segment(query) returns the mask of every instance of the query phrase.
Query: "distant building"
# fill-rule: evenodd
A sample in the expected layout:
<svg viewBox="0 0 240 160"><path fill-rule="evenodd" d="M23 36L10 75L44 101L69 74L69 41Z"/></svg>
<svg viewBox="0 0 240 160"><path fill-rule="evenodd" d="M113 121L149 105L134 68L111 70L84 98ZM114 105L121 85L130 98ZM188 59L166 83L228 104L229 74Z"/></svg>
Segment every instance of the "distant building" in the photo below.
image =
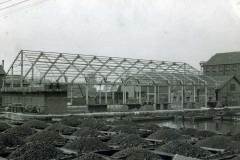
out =
<svg viewBox="0 0 240 160"><path fill-rule="evenodd" d="M0 65L0 88L2 88L3 82L3 80L6 74L4 70L3 65ZM0 107L2 104L2 96L0 91Z"/></svg>
<svg viewBox="0 0 240 160"><path fill-rule="evenodd" d="M216 90L216 100L220 102L225 105L231 106L240 105L240 76L240 52L228 52L226 53L218 53L213 56L206 62L200 62L201 67L204 74L205 75L212 77L217 83L218 84Z"/></svg>
<svg viewBox="0 0 240 160"><path fill-rule="evenodd" d="M205 75L213 76L228 75L235 75L240 74L240 52L229 52L225 53L218 53L213 56L206 62L201 62L200 64Z"/></svg>

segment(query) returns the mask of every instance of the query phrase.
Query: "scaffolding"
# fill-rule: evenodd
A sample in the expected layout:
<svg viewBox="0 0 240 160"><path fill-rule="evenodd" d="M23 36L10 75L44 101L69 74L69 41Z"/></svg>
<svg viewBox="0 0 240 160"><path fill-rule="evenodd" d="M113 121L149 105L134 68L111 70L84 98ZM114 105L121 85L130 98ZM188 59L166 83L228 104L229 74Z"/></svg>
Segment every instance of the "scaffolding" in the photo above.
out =
<svg viewBox="0 0 240 160"><path fill-rule="evenodd" d="M190 92L188 98L191 102L195 102L202 96L204 100L204 105L207 106L208 96L209 90L216 88L216 80L206 76L202 75L202 73L187 63L138 59L100 56L77 54L50 52L23 50L21 50L15 59L7 72L6 83L3 89L21 87L19 88L39 86L55 83L62 85L68 85L69 96L72 102L74 97L73 90L77 88L80 89L85 100L86 105L93 103L88 92L94 88L95 95L94 104L112 104L143 103L143 97L145 97L144 102L150 102L152 98L152 103L156 105L160 103L162 96L168 104L173 104L175 100L180 102L179 106L183 107L185 102L185 95ZM20 81L19 85L14 84L14 77ZM130 91L132 94L132 98L134 102L129 102L130 98L129 97ZM178 94L180 98L176 100L176 94ZM202 91L202 95L199 95L198 91ZM121 94L116 94L118 92Z"/></svg>

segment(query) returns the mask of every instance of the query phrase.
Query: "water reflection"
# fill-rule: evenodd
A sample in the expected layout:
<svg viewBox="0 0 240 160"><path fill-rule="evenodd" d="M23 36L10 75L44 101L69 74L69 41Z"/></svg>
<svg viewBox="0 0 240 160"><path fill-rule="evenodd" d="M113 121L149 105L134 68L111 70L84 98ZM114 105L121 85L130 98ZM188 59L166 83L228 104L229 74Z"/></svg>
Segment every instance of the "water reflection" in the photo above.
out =
<svg viewBox="0 0 240 160"><path fill-rule="evenodd" d="M184 127L189 128L193 128L201 130L207 130L220 132L225 134L231 132L236 132L240 131L240 121L204 121L196 122L186 121L184 122L180 120L178 121L170 121L158 123L159 126L165 126L173 128L182 128Z"/></svg>

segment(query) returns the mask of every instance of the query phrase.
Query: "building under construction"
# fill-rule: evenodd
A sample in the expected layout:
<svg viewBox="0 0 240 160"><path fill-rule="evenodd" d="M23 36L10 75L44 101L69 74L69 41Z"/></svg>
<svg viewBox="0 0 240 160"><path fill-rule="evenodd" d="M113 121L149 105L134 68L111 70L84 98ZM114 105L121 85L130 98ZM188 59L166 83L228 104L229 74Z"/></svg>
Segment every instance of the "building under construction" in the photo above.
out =
<svg viewBox="0 0 240 160"><path fill-rule="evenodd" d="M110 57L89 55L36 51L22 50L18 54L7 72L3 81L2 92L3 97L2 100L2 105L15 112L30 112L53 113L63 113L82 109L86 112L99 111L112 111L141 110L173 109L192 108L207 106L209 101L215 101L215 90L218 84L215 79L205 76L198 70L186 63L150 60Z"/></svg>

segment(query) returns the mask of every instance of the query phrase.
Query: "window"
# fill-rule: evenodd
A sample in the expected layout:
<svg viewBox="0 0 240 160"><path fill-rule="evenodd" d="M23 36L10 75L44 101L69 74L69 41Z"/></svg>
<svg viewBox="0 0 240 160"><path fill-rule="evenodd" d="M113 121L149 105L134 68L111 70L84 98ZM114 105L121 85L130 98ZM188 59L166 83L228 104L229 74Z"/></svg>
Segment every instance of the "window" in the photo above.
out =
<svg viewBox="0 0 240 160"><path fill-rule="evenodd" d="M237 66L236 65L232 65L232 71L235 72L236 72L237 68Z"/></svg>
<svg viewBox="0 0 240 160"><path fill-rule="evenodd" d="M223 72L224 70L224 66L220 65L219 68L219 72Z"/></svg>
<svg viewBox="0 0 240 160"><path fill-rule="evenodd" d="M236 89L236 84L230 84L230 91L235 91Z"/></svg>
<svg viewBox="0 0 240 160"><path fill-rule="evenodd" d="M229 72L230 70L230 65L226 65L226 71Z"/></svg>

